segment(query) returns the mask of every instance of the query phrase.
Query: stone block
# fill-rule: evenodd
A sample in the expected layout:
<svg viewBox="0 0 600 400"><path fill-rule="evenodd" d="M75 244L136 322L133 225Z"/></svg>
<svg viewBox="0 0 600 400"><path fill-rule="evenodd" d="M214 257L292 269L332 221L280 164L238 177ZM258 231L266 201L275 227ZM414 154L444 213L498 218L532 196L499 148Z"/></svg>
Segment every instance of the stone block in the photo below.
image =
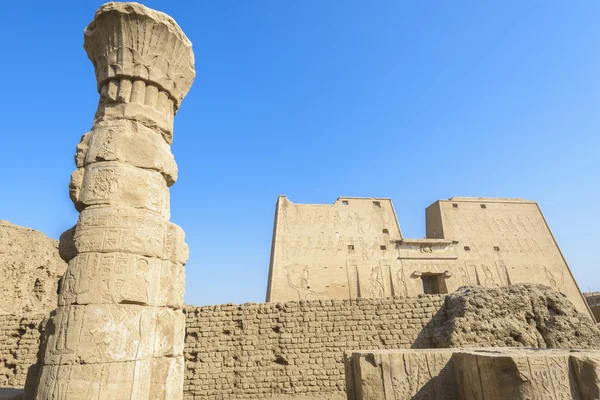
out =
<svg viewBox="0 0 600 400"><path fill-rule="evenodd" d="M115 252L111 253L93 253L81 253L70 261L68 269L62 280L62 288L59 297L59 306L77 304L81 305L90 304L117 304L122 303L179 308L183 307L183 297L185 286L185 270L182 264L172 261L126 253Z"/></svg>
<svg viewBox="0 0 600 400"><path fill-rule="evenodd" d="M78 147L76 159L80 159L77 166L82 167L95 162L116 161L140 168L156 171L163 175L169 186L177 181L177 166L169 146L160 134L138 122L124 119L122 120L106 121L95 124L92 131L84 136ZM84 152L84 157L77 156Z"/></svg>
<svg viewBox="0 0 600 400"><path fill-rule="evenodd" d="M345 353L346 387L349 400L387 400L424 399L441 400L458 398L449 362L452 355L452 350L441 349L437 350L381 350L350 352Z"/></svg>
<svg viewBox="0 0 600 400"><path fill-rule="evenodd" d="M126 206L149 210L160 215L165 219L169 219L170 214L169 209L169 189L163 176L158 172L134 167L118 162L96 162L86 166L77 200L83 207L98 205Z"/></svg>
<svg viewBox="0 0 600 400"><path fill-rule="evenodd" d="M119 400L142 399L178 400L183 398L182 390L184 362L183 357L163 357L144 359L133 361L98 364L59 364L42 366L40 378L44 384L39 386L36 399L41 400L61 400L86 399Z"/></svg>
<svg viewBox="0 0 600 400"><path fill-rule="evenodd" d="M66 364L123 362L146 358L179 356L183 354L184 342L185 317L181 311L163 307L154 307L116 304L112 305L102 304L82 305L59 307L51 318L47 326L47 345L44 357L44 365Z"/></svg>
<svg viewBox="0 0 600 400"><path fill-rule="evenodd" d="M189 256L189 251L183 230L175 224L168 222L154 213L127 207L95 207L82 210L73 238L75 247L78 253L91 252L131 252L141 255L174 261L184 264Z"/></svg>
<svg viewBox="0 0 600 400"><path fill-rule="evenodd" d="M580 391L582 400L600 399L600 356L593 357L586 354L577 354L577 353L570 356L571 365L576 376Z"/></svg>
<svg viewBox="0 0 600 400"><path fill-rule="evenodd" d="M349 400L404 400L415 399L504 400L530 400L534 399L555 400L583 400L599 398L599 379L600 351L584 350L572 350L488 348L484 349L381 350L349 352L345 354L346 385Z"/></svg>

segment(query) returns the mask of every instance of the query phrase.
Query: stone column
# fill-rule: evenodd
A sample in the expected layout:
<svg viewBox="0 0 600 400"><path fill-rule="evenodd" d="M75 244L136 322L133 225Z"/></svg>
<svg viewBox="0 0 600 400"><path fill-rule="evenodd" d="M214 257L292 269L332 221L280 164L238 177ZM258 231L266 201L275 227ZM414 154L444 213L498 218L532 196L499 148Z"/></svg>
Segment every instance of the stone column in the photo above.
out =
<svg viewBox="0 0 600 400"><path fill-rule="evenodd" d="M77 224L69 235L61 237L61 253L70 263L63 278L58 307L48 326L48 339L36 393L36 399L179 399L183 398L185 317L182 311L185 279L183 268L189 254L182 229L169 221L169 187L177 180L177 167L170 149L174 115L192 84L195 75L192 45L172 18L136 3L107 3L98 10L93 21L85 30L85 49L95 68L100 99L92 130L83 136L77 148L75 159L76 167L69 186L71 198L80 214Z"/></svg>

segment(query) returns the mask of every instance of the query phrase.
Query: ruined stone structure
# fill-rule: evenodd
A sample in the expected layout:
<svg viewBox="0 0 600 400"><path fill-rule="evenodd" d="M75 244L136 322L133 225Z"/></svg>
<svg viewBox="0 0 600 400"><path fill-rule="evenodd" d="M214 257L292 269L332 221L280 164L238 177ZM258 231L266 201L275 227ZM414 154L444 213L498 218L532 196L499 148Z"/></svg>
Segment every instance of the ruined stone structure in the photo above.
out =
<svg viewBox="0 0 600 400"><path fill-rule="evenodd" d="M179 27L170 17L135 3L107 3L98 10L93 21L85 30L85 49L95 68L100 100L91 132L85 134L77 147L75 159L77 169L71 176L70 195L80 215L76 227L61 238L61 254L69 263L58 299L58 307L49 322L48 335L37 392L37 399L86 399L90 398L139 399L177 399L182 397L184 366L183 356L185 319L183 312L184 268L188 253L182 229L169 221L169 188L177 179L177 168L170 150L174 115L192 84L195 74L191 44Z"/></svg>
<svg viewBox="0 0 600 400"><path fill-rule="evenodd" d="M39 351L41 332L48 314L28 314L0 314L0 399L4 399L2 389L9 388L15 390L8 390L9 393L24 388L27 395L24 400L33 399L32 395L35 391L35 385L39 370Z"/></svg>
<svg viewBox="0 0 600 400"><path fill-rule="evenodd" d="M346 353L346 369L348 400L401 400L420 399L443 400L447 399L466 400L522 400L537 399L560 400L590 400L600 398L600 351L508 349L489 348L489 349L365 351Z"/></svg>
<svg viewBox="0 0 600 400"><path fill-rule="evenodd" d="M277 203L269 280L267 292L267 301L274 302L295 301L311 299L378 298L395 295L399 288L393 288L390 279L390 266L394 264L398 255L393 242L402 238L391 200L385 199L340 198L332 205L294 204L284 196L280 196Z"/></svg>
<svg viewBox="0 0 600 400"><path fill-rule="evenodd" d="M21 315L27 313L44 313L56 308L58 284L67 267L66 263L59 257L58 242L35 230L15 225L5 221L0 221L0 292L2 300L0 304L0 314L10 314Z"/></svg>
<svg viewBox="0 0 600 400"><path fill-rule="evenodd" d="M92 130L83 136L76 150L76 168L69 186L71 198L80 214L77 224L61 236L60 245L27 231L33 241L21 240L19 229L0 223L0 252L9 254L0 265L10 281L0 288L16 303L0 309L0 400L6 394L15 400L112 399L181 399L212 400L257 399L354 400L451 399L480 400L521 399L584 400L600 398L600 352L589 350L599 348L600 332L536 203L517 199L451 198L428 207L426 239L403 238L391 200L378 198L340 198L332 205L298 205L280 196L277 206L266 304L222 305L184 308L185 263L189 254L182 229L169 222L169 187L177 180L177 167L170 150L174 115L194 80L194 60L190 42L172 18L134 3L108 3L101 7L85 32L85 48L95 67L100 99ZM54 288L58 288L57 309L48 317L44 311L54 301ZM57 251L68 265L59 283L55 282L66 266L56 258ZM37 301L21 295L31 290ZM22 283L17 271L24 266ZM26 387L23 395L12 389Z"/></svg>
<svg viewBox="0 0 600 400"><path fill-rule="evenodd" d="M278 399L282 396L296 396L300 399L308 400L300 396L313 396L318 399L345 398L344 352L363 350L429 349L442 346L475 348L482 347L597 348L600 341L600 332L592 321L580 312L561 294L550 288L539 285L516 285L499 288L474 287L464 289L449 296L429 295L375 299L316 300L299 302L186 307L185 370L184 398L200 400L244 399ZM0 335L0 348L5 357L0 359L0 387L24 387L26 374L34 381L38 370L35 358L40 333L37 329L43 315L33 316L12 316L4 318Z"/></svg>
<svg viewBox="0 0 600 400"><path fill-rule="evenodd" d="M426 239L407 239L403 237L390 199L341 197L332 205L308 204L294 204L283 195L277 200L267 297L269 302L311 299L378 298L393 296L416 296L420 294L450 293L462 286L475 285L494 287L518 283L539 283L551 286L567 295L580 311L591 314L562 254L536 202L517 199L477 198L455 197L449 200L436 202L426 209Z"/></svg>
<svg viewBox="0 0 600 400"><path fill-rule="evenodd" d="M565 295L547 286L536 284L516 284L510 286L490 288L481 286L464 287L445 297L444 306L445 323L437 325L433 333L435 347L469 348L474 347L512 347L593 349L600 347L600 332L592 319L586 318L587 314L578 311Z"/></svg>

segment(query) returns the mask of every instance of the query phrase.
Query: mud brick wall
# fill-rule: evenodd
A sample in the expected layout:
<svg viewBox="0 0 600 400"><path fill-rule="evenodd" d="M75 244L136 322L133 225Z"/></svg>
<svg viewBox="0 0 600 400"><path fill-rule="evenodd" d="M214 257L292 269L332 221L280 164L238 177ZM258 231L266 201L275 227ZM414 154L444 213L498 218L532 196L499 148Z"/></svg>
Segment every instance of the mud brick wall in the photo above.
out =
<svg viewBox="0 0 600 400"><path fill-rule="evenodd" d="M433 348L431 330L435 325L443 323L444 317L440 309L443 304L443 296L424 296L417 298L356 299L348 300L321 300L300 302L187 307L185 399L264 399L276 394L341 394L345 392L343 353L347 350L374 349Z"/></svg>
<svg viewBox="0 0 600 400"><path fill-rule="evenodd" d="M23 388L29 371L30 367L36 368L37 356L40 339L40 327L45 314L27 314L23 315L5 314L0 314L0 387Z"/></svg>
<svg viewBox="0 0 600 400"><path fill-rule="evenodd" d="M306 301L302 302L186 307L187 322L185 350L186 366L184 398L200 400L266 398L279 394L343 394L345 390L343 354L346 350L421 348L433 348L431 329L445 321L441 309L444 300L442 296L423 296L419 298L400 298ZM0 387L24 388L30 367L34 384L37 374L37 353L44 314L30 314L24 315L0 314Z"/></svg>

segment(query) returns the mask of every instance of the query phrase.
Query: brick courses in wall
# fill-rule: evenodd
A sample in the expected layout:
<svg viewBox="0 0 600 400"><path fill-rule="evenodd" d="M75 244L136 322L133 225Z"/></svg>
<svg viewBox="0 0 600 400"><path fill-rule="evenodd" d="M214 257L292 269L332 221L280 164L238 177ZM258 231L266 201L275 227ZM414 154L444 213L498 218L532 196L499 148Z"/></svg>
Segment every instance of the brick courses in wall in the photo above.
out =
<svg viewBox="0 0 600 400"><path fill-rule="evenodd" d="M42 314L27 314L23 316L11 314L0 314L0 388L24 388L28 372L31 367L36 368L37 357L40 340L40 328L44 315Z"/></svg>
<svg viewBox="0 0 600 400"><path fill-rule="evenodd" d="M343 353L352 349L433 348L431 332L435 325L443 323L444 317L440 311L443 301L442 296L424 296L417 298L356 299L346 300L319 300L298 302L190 307L186 308L187 324L185 355L186 364L185 399L226 399L269 398L275 395L321 395L344 394L345 388Z"/></svg>
<svg viewBox="0 0 600 400"><path fill-rule="evenodd" d="M443 324L445 318L440 309L443 304L443 296L422 296L417 298L354 299L348 300L318 300L297 302L189 307L185 309L187 320L185 351L185 379L184 398L198 400L269 398L279 395L312 395L324 398L345 394L344 351L363 349L431 348L433 327ZM24 388L29 367L36 367L40 333L39 326L45 316L40 314L21 316L6 314L0 316L0 387Z"/></svg>

